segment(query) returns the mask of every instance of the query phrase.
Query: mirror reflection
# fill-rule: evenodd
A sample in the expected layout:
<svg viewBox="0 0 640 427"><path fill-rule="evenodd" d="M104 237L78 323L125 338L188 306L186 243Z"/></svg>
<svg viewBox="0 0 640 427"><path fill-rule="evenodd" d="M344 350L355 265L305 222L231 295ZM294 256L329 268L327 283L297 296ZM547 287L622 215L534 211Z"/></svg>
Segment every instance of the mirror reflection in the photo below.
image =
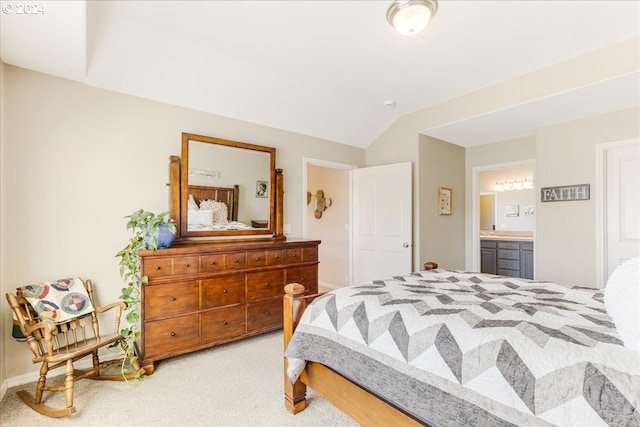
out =
<svg viewBox="0 0 640 427"><path fill-rule="evenodd" d="M273 233L273 210L272 197L274 182L275 149L213 138L190 135L185 139L183 134L183 145L181 211L182 216L181 236L200 236L266 234Z"/></svg>

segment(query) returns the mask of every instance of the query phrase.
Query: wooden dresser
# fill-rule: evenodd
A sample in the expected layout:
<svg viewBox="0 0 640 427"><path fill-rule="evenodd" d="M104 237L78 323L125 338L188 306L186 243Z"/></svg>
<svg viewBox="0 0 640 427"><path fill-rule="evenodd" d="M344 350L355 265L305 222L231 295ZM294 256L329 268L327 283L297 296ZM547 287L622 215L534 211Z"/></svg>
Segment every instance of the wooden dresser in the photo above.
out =
<svg viewBox="0 0 640 427"><path fill-rule="evenodd" d="M283 323L282 299L285 284L295 282L303 284L308 294L318 293L318 241L304 240L288 240L284 241L255 239L235 242L195 241L178 242L168 249L140 252L143 273L150 280L143 286L141 300L141 336L137 343L141 364L149 375L153 372L155 361L282 328Z"/></svg>

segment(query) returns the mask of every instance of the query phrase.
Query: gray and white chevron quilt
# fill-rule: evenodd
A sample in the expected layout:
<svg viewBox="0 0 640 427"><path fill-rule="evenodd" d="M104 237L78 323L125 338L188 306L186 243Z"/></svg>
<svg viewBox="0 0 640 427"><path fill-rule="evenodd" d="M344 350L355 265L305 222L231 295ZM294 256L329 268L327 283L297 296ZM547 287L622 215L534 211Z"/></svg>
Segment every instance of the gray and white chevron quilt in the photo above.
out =
<svg viewBox="0 0 640 427"><path fill-rule="evenodd" d="M605 309L600 290L566 287L554 283L439 269L339 289L316 299L306 310L285 353L289 363L288 375L293 382L309 360L320 362L432 426L494 426L507 425L530 426L640 426L640 354L624 347Z"/></svg>

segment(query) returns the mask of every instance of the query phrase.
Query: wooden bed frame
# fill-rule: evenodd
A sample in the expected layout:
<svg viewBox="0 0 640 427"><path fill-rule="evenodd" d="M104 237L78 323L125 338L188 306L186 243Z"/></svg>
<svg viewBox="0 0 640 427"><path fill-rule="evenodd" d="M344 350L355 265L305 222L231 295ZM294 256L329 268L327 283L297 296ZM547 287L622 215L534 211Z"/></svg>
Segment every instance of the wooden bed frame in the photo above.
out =
<svg viewBox="0 0 640 427"><path fill-rule="evenodd" d="M214 200L224 202L228 207L228 220L233 221L237 221L238 215L239 185L234 185L234 187L227 188L223 187L197 186L195 185L188 185L188 194L192 194L198 206L202 200Z"/></svg>
<svg viewBox="0 0 640 427"><path fill-rule="evenodd" d="M293 385L286 376L287 362L285 358L284 363L284 379L285 405L288 411L295 414L305 409L306 405L306 386L310 387L315 392L333 404L363 426L419 426L424 424L383 399L347 379L331 369L317 362L308 362L300 378ZM285 295L283 299L284 319L284 348L286 348L307 304L319 295L304 296L304 286L296 283L285 285Z"/></svg>

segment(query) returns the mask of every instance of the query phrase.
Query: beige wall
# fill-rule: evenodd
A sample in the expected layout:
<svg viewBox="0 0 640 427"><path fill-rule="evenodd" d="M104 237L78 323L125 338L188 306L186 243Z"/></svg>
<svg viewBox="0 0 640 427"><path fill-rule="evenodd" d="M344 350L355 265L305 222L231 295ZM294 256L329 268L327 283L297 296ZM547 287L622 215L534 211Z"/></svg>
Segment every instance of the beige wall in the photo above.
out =
<svg viewBox="0 0 640 427"><path fill-rule="evenodd" d="M418 179L419 185L419 222L421 231L419 236L418 255L421 262L418 267L422 268L422 264L427 261L435 261L440 267L456 269L464 269L465 263L464 253L465 241L465 229L464 225L465 217L465 151L462 147L429 137L420 135ZM439 186L452 189L452 215L438 215L438 202Z"/></svg>
<svg viewBox="0 0 640 427"><path fill-rule="evenodd" d="M320 219L314 218L315 206L313 202L307 206L307 238L323 241L319 247L319 281L321 286L336 288L345 286L349 284L349 233L348 225L350 221L350 171L313 165L308 165L307 186L311 194L315 196L318 190L323 190L325 197L331 199L331 206L323 212Z"/></svg>
<svg viewBox="0 0 640 427"><path fill-rule="evenodd" d="M640 109L633 108L542 129L537 134L536 186L538 189L542 187L576 184L591 184L591 198L587 201L548 203L541 203L538 196L536 210L536 278L564 283L596 286L596 201L594 196L598 190L596 179L596 145L640 137Z"/></svg>
<svg viewBox="0 0 640 427"><path fill-rule="evenodd" d="M9 325L10 317L4 315L5 309L3 280L0 276L0 289L2 296L0 314L0 361L0 396L4 395L7 377L5 360L7 359L7 355L5 342ZM5 128L2 124L6 123L5 92L5 77L4 67L0 61L0 195L5 194L5 183L4 174L2 173L5 155L4 154ZM2 235L5 228L4 219L4 198L0 196L0 235ZM4 254L8 245L6 245L4 239L0 239L0 272L4 270Z"/></svg>
<svg viewBox="0 0 640 427"><path fill-rule="evenodd" d="M103 303L118 299L122 285L115 255L128 241L124 216L139 208L160 212L168 209L168 157L180 154L181 131L277 147L277 167L284 168L285 186L285 223L292 225L290 237L300 237L302 220L302 174L303 156L364 166L365 153L362 149L112 92L3 64L2 109L2 156L1 173L2 191L2 264L1 277L2 293L13 291L16 286L27 281L49 280L71 275L95 279L98 300ZM36 370L24 345L5 336L2 342L2 378L11 378ZM11 321L6 303L2 303L2 322Z"/></svg>

